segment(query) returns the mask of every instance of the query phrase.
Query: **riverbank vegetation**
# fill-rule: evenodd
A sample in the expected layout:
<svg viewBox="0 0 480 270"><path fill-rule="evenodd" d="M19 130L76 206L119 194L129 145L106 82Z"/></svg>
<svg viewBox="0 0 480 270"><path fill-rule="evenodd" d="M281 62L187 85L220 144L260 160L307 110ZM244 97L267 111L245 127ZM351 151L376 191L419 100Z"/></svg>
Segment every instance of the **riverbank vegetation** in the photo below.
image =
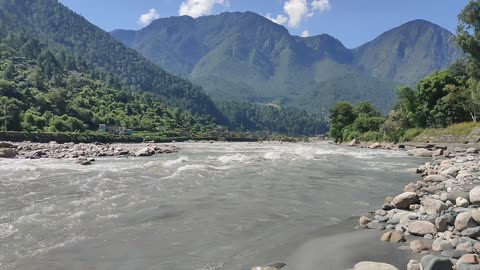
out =
<svg viewBox="0 0 480 270"><path fill-rule="evenodd" d="M444 70L434 72L418 83L416 89L408 87L398 87L397 92L398 102L390 113L381 120L377 115L368 117L359 115L355 110L361 103L355 106L345 102L341 102L335 105L330 112L330 135L338 142L355 139L367 141L377 141L381 140L397 142L411 140L425 131L432 133L432 129L443 129L448 132L462 133L475 127L480 115L480 17L476 16L480 7L480 1L471 1L459 15L459 24L455 38L455 42L465 52L465 57Z"/></svg>

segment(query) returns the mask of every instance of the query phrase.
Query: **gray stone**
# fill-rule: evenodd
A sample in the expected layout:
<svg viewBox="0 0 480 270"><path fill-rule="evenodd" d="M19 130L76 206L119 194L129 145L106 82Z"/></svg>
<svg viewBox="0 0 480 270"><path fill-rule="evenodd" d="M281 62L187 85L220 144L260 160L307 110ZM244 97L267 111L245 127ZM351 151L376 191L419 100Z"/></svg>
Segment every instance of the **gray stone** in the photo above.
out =
<svg viewBox="0 0 480 270"><path fill-rule="evenodd" d="M435 251L439 251L450 250L453 248L448 240L444 240L440 238L438 238L433 242L432 246L432 250Z"/></svg>
<svg viewBox="0 0 480 270"><path fill-rule="evenodd" d="M454 222L455 228L459 231L461 231L465 229L475 227L477 226L475 221L472 217L470 213L466 212L464 212L459 214L458 214L455 220L455 224Z"/></svg>
<svg viewBox="0 0 480 270"><path fill-rule="evenodd" d="M376 220L373 221L367 224L367 228L370 229L385 230L385 225Z"/></svg>
<svg viewBox="0 0 480 270"><path fill-rule="evenodd" d="M437 257L432 255L425 255L421 260L421 265L423 268L423 270L452 270L453 264L448 258L441 257Z"/></svg>
<svg viewBox="0 0 480 270"><path fill-rule="evenodd" d="M14 148L0 148L0 158L7 158L9 159L14 158L18 155L18 151Z"/></svg>
<svg viewBox="0 0 480 270"><path fill-rule="evenodd" d="M480 270L480 264L473 264L461 263L457 266L457 270Z"/></svg>
<svg viewBox="0 0 480 270"><path fill-rule="evenodd" d="M423 236L427 234L431 234L434 235L437 231L435 225L427 221L414 221L408 225L408 229L409 231L412 235Z"/></svg>
<svg viewBox="0 0 480 270"><path fill-rule="evenodd" d="M359 222L359 226L363 228L367 228L368 223L372 222L371 221L368 217L364 216L362 216L361 218L360 216Z"/></svg>
<svg viewBox="0 0 480 270"><path fill-rule="evenodd" d="M456 200L458 197L469 198L469 193L465 191L459 190L454 190L448 193L448 200L450 200L452 202L456 202Z"/></svg>
<svg viewBox="0 0 480 270"><path fill-rule="evenodd" d="M423 252L421 251L429 250L431 247L431 245L425 241L423 240L412 240L414 241L410 242L410 249L415 252L418 253Z"/></svg>
<svg viewBox="0 0 480 270"><path fill-rule="evenodd" d="M413 192L405 192L395 197L392 201L392 203L396 208L401 209L409 209L409 207L411 204L415 204L419 202L419 199L417 194Z"/></svg>
<svg viewBox="0 0 480 270"><path fill-rule="evenodd" d="M421 267L420 263L418 261L414 260L410 260L408 264L407 265L407 270L422 270Z"/></svg>
<svg viewBox="0 0 480 270"><path fill-rule="evenodd" d="M400 223L400 219L398 218L392 218L388 220L387 223L387 224L396 225Z"/></svg>
<svg viewBox="0 0 480 270"><path fill-rule="evenodd" d="M475 186L474 188L470 190L469 195L469 199L472 204L476 204L480 203L480 186Z"/></svg>
<svg viewBox="0 0 480 270"><path fill-rule="evenodd" d="M447 230L448 226L447 225L447 221L446 217L442 216L435 219L435 225L437 229L439 232L443 232Z"/></svg>
<svg viewBox="0 0 480 270"><path fill-rule="evenodd" d="M462 231L462 236L472 238L474 239L480 236L480 226L476 226L478 227L468 228Z"/></svg>
<svg viewBox="0 0 480 270"><path fill-rule="evenodd" d="M353 270L400 270L397 268L389 264L382 263L376 262L372 262L366 261L364 262L360 262L356 264L353 268Z"/></svg>
<svg viewBox="0 0 480 270"><path fill-rule="evenodd" d="M456 200L456 206L461 207L468 207L470 203L469 202L467 199L460 197L459 196Z"/></svg>
<svg viewBox="0 0 480 270"><path fill-rule="evenodd" d="M431 215L433 216L438 215L443 211L448 209L447 205L441 201L440 200L430 199L425 199L422 203L422 204L427 215Z"/></svg>
<svg viewBox="0 0 480 270"><path fill-rule="evenodd" d="M444 176L440 175L429 175L424 178L425 183L426 182L443 182L447 180L448 178Z"/></svg>

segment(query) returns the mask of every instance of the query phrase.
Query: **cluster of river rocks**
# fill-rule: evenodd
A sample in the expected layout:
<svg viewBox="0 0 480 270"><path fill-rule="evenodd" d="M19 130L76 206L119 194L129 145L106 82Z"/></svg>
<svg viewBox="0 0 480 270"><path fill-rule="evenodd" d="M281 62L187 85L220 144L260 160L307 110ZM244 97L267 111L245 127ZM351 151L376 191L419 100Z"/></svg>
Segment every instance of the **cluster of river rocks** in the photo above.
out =
<svg viewBox="0 0 480 270"><path fill-rule="evenodd" d="M430 146L430 148L416 148L407 151L412 156L433 157L433 160L418 168L417 173L422 175L422 180L409 184L404 188L404 192L394 197L387 197L382 208L373 213L362 216L359 220L359 226L366 229L386 230L380 240L393 243L402 243L399 248L410 250L423 256L419 261L411 260L405 268L409 270L480 270L480 215L480 157L476 148L452 148ZM399 269L389 264L373 262L362 262L354 266L354 270L395 270ZM378 148L377 144L369 148Z"/></svg>
<svg viewBox="0 0 480 270"><path fill-rule="evenodd" d="M77 159L77 163L84 165L90 165L94 162L96 157L124 157L133 156L140 157L151 156L157 154L173 153L178 152L178 148L170 145L158 145L153 143L141 144L105 144L101 143L83 144L76 144L72 143L60 144L53 142L47 144L41 143L24 142L20 143L0 142L0 158L12 158L35 159L47 158L62 159Z"/></svg>

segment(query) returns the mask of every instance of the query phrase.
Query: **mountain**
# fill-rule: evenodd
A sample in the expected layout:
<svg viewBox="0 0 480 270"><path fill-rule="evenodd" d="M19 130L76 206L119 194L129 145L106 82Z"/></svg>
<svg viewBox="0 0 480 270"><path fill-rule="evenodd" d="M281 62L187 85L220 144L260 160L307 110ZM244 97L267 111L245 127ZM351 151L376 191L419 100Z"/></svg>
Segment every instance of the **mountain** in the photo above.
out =
<svg viewBox="0 0 480 270"><path fill-rule="evenodd" d="M384 33L372 41L353 50L356 64L360 69L377 77L406 84L413 85L433 71L443 69L451 64L453 60L460 58L463 54L460 49L453 47L453 35L448 31L436 25L424 20L414 20Z"/></svg>
<svg viewBox="0 0 480 270"><path fill-rule="evenodd" d="M348 49L338 40L326 34L307 38L290 35L287 29L257 14L250 12L229 12L213 16L206 16L195 19L185 16L158 19L139 31L123 30L112 31L111 35L169 71L189 78L194 82L200 84L211 97L218 100L238 100L263 103L273 102L300 105L319 110L326 110L336 101L342 98L352 101L371 100L386 113L395 102L394 89L401 84L414 85L419 79L435 70L447 67L462 55L459 49L454 48L451 40L452 34L437 25L423 21L413 21L383 34L373 41L354 49Z"/></svg>
<svg viewBox="0 0 480 270"><path fill-rule="evenodd" d="M222 115L208 96L197 86L182 78L172 75L145 58L137 52L127 47L96 26L90 23L84 18L65 7L56 0L0 0L0 38L4 38L13 33L21 33L29 37L40 41L53 50L64 49L71 51L74 55L110 73L124 85L133 90L141 90L151 92L159 95L165 104L187 110L193 113L204 114L220 119Z"/></svg>

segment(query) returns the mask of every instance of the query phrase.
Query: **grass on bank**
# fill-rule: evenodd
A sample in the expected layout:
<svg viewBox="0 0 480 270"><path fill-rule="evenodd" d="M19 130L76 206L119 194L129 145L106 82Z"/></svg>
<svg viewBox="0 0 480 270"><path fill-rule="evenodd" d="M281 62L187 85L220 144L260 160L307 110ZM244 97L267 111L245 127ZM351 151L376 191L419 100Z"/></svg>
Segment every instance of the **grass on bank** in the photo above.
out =
<svg viewBox="0 0 480 270"><path fill-rule="evenodd" d="M440 141L459 142L463 142L468 140L477 139L476 137L480 136L480 129L478 135L474 134L475 129L480 128L480 123L472 122L465 122L463 123L454 124L445 128L429 128L424 130L416 136L411 139L414 141Z"/></svg>

